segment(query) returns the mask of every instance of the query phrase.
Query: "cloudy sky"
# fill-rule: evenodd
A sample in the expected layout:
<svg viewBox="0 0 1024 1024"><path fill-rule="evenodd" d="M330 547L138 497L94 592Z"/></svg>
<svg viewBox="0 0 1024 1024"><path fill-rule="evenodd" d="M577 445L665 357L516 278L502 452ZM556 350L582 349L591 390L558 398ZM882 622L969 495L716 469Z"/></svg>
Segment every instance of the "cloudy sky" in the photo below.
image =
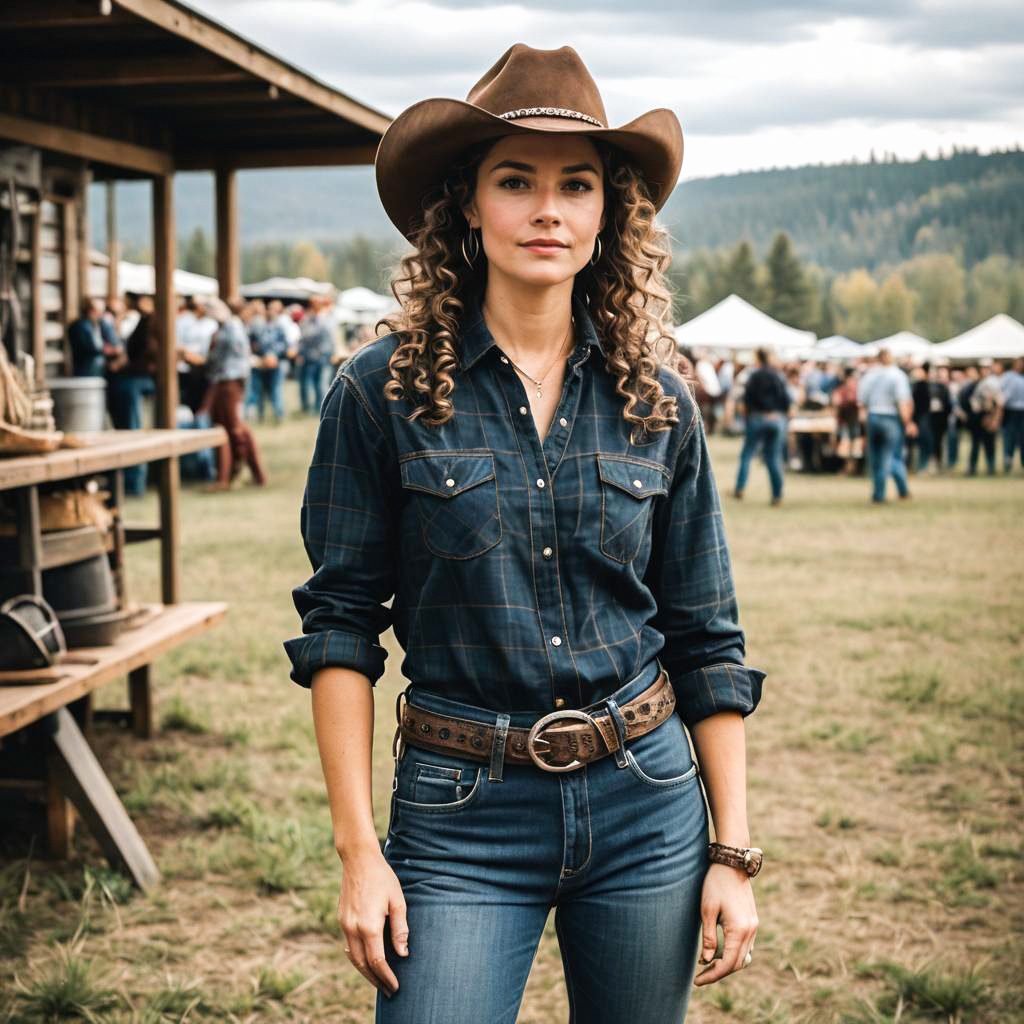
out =
<svg viewBox="0 0 1024 1024"><path fill-rule="evenodd" d="M772 3L756 0L528 0L517 3L489 3L484 0L354 0L189 0L194 7L389 116L427 95L463 98L477 79L515 41L546 49L568 44L578 50L600 86L612 126L622 124L651 107L669 106L680 116L685 138L684 179L768 167L867 158L872 148L909 158L962 144L988 150L1024 142L1024 15L1019 1L883 0L795 0Z"/></svg>

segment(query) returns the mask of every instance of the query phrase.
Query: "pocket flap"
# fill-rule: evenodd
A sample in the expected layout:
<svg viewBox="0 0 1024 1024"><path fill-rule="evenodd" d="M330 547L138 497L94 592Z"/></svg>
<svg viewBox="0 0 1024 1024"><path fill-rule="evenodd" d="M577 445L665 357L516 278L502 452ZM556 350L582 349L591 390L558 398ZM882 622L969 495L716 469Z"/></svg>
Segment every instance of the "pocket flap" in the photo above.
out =
<svg viewBox="0 0 1024 1024"><path fill-rule="evenodd" d="M667 493L668 485L668 475L665 469L652 463L621 456L598 454L597 458L600 477L603 482L611 484L638 498L644 498L657 493Z"/></svg>
<svg viewBox="0 0 1024 1024"><path fill-rule="evenodd" d="M420 490L445 498L453 496L495 477L493 455L489 453L457 454L447 451L423 455L416 455L401 462L401 473L403 486L410 489Z"/></svg>

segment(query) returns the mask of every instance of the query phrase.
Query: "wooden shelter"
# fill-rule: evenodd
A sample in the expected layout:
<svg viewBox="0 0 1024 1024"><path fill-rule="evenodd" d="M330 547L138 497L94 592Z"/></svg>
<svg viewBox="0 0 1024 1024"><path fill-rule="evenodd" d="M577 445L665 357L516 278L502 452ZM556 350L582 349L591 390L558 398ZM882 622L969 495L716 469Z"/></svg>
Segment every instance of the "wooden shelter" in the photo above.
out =
<svg viewBox="0 0 1024 1024"><path fill-rule="evenodd" d="M97 472L110 481L116 527L107 549L117 570L125 543L160 540L162 604L145 609L145 623L111 646L42 673L7 673L0 686L0 738L44 756L45 778L35 781L46 793L51 850L68 852L72 801L112 857L125 863L141 886L155 881L155 867L86 743L92 716L89 694L116 675L128 673L131 709L127 719L139 737L150 734L149 665L153 658L223 618L224 604L181 604L178 558L179 455L226 439L222 429L175 431L178 396L172 275L175 263L174 175L177 170L211 170L215 174L217 273L222 298L238 297L240 290L236 172L245 168L371 163L389 118L315 79L176 0L3 0L0 9L0 337L12 362L22 353L33 356L36 389L72 371L65 330L88 291L89 249L88 185L96 180L151 179L156 322L161 351L157 373L155 431L105 431L88 451L0 459L0 492L9 492L17 510L17 536L0 554L0 567L25 579L25 589L40 592L41 573L82 556L67 539L48 535L40 526L40 489L58 480L76 485ZM157 527L126 527L122 520L122 468L150 459L157 462L161 520ZM108 237L117 240L115 212L108 201ZM109 265L118 267L116 245Z"/></svg>

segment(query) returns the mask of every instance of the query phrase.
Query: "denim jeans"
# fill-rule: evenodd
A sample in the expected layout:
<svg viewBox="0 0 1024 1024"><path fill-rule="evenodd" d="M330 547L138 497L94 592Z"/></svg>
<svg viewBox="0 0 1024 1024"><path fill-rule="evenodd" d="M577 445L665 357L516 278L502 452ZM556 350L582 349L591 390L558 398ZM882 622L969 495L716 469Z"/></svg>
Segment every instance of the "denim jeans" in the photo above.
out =
<svg viewBox="0 0 1024 1024"><path fill-rule="evenodd" d="M1011 472L1015 453L1019 450L1019 458L1022 468L1024 468L1024 409L1004 409L1003 442L1003 459L1005 472Z"/></svg>
<svg viewBox="0 0 1024 1024"><path fill-rule="evenodd" d="M144 396L154 395L155 385L152 376L129 376L125 374L113 374L109 379L110 392L109 399L109 409L114 427L119 430L138 429L143 427L142 412L142 400ZM125 492L130 495L141 495L145 492L147 477L147 463L126 466L123 471Z"/></svg>
<svg viewBox="0 0 1024 1024"><path fill-rule="evenodd" d="M741 492L745 489L751 462L759 446L770 478L772 498L781 497L783 489L783 453L786 441L786 416L782 413L750 413L746 419L744 442L741 450L739 466L736 482L736 491Z"/></svg>
<svg viewBox="0 0 1024 1024"><path fill-rule="evenodd" d="M976 475L980 451L984 451L988 475L994 475L996 471L996 433L985 429L978 420L972 420L969 424L971 443L967 475Z"/></svg>
<svg viewBox="0 0 1024 1024"><path fill-rule="evenodd" d="M385 954L400 983L394 997L377 996L376 1024L514 1024L534 957L552 906L570 1005L570 1024L680 1024L686 1012L699 948L701 889L707 868L708 816L682 719L676 713L652 731L627 742L626 749L567 773L548 773L533 765L501 764L500 781L487 763L405 744L396 765L384 856L402 884L409 927L409 956L398 957L390 942L390 922L385 922ZM504 716L409 686L406 695L409 704L502 727ZM609 697L619 706L652 684L660 668L655 662ZM509 712L509 727L529 727L539 717L533 712ZM604 701L586 710L604 710Z"/></svg>
<svg viewBox="0 0 1024 1024"><path fill-rule="evenodd" d="M867 422L868 452L873 482L872 500L884 501L886 497L886 486L889 475L893 477L899 494L904 497L908 492L906 471L903 459L904 430L901 418L896 414L875 413L869 412Z"/></svg>
<svg viewBox="0 0 1024 1024"><path fill-rule="evenodd" d="M246 399L246 408L257 408L259 422L263 422L266 402L269 402L276 420L280 422L284 418L283 389L284 367L280 362L277 366L270 368L254 368L249 379L249 386Z"/></svg>
<svg viewBox="0 0 1024 1024"><path fill-rule="evenodd" d="M930 412L915 420L919 433L914 441L914 449L915 453L914 468L916 472L922 472L926 470L929 461L934 454L938 463L938 454L936 450L932 433L932 424Z"/></svg>
<svg viewBox="0 0 1024 1024"><path fill-rule="evenodd" d="M325 368L330 364L323 361L315 361L306 358L299 368L299 380L300 400L302 411L318 413L323 403L324 391L323 381Z"/></svg>

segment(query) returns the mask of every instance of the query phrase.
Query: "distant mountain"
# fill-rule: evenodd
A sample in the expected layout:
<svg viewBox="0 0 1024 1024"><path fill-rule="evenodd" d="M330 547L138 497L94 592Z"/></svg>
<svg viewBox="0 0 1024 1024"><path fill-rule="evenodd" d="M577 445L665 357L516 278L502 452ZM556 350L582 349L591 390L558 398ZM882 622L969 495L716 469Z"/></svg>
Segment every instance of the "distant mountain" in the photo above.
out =
<svg viewBox="0 0 1024 1024"><path fill-rule="evenodd" d="M957 251L968 268L994 251L1024 260L1024 151L1019 148L985 155L967 149L942 157L900 161L890 158L872 162L767 170L683 181L660 216L673 235L677 259L684 259L697 249L729 246L746 236L762 254L778 230L789 233L800 256L834 272L898 262L922 251ZM308 239L320 242L345 240L356 234L400 246L403 241L380 208L371 167L249 171L239 174L240 224L243 244ZM211 174L181 173L175 182L178 237L188 237L197 226L212 235L213 185ZM121 183L117 193L119 232L125 242L149 245L149 189L145 183ZM96 187L93 198L94 242L103 243L103 191Z"/></svg>

